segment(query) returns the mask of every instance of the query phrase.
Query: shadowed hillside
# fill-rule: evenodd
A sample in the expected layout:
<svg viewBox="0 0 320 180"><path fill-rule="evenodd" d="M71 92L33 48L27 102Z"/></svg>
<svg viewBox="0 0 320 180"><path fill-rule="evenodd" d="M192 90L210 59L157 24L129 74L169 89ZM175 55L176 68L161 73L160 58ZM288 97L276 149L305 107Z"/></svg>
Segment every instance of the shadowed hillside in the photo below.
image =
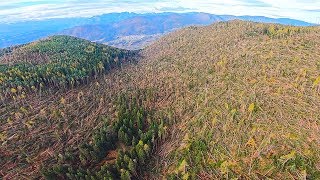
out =
<svg viewBox="0 0 320 180"><path fill-rule="evenodd" d="M37 89L27 93L21 98L22 93L16 86L15 91L1 94L2 103L0 107L1 131L1 172L5 179L19 179L28 177L83 178L113 177L125 179L129 177L151 179L174 178L187 179L227 179L236 178L245 179L288 178L317 179L320 175L319 129L320 123L320 63L320 44L319 27L297 27L236 21L219 23L204 27L190 27L171 33L140 52L141 59L136 63L121 64L120 68L112 69L107 73L100 73L88 83L80 84L59 89L55 88Z"/></svg>

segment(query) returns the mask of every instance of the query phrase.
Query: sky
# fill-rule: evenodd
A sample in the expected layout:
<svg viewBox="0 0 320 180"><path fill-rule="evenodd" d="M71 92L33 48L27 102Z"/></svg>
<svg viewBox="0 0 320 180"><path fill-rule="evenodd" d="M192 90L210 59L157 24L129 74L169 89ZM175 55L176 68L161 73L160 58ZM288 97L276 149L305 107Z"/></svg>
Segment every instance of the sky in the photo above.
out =
<svg viewBox="0 0 320 180"><path fill-rule="evenodd" d="M220 15L241 15L264 16L275 18L283 18L281 17L296 19L314 23L320 24L320 0L219 0L221 1L213 0L0 0L0 23L16 22L20 21L45 19L54 18L77 17L89 17L114 12L125 12L148 13L153 12L157 13L164 12L203 12Z"/></svg>

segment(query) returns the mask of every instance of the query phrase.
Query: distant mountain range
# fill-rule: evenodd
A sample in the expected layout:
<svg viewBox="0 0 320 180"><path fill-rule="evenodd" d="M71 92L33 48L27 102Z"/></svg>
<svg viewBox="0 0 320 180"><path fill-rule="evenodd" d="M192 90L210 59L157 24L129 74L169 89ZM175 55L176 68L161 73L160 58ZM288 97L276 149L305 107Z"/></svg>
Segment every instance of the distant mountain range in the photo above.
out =
<svg viewBox="0 0 320 180"><path fill-rule="evenodd" d="M140 14L124 12L122 13L114 13L106 14L89 18L77 18L55 19L23 22L8 24L0 24L0 48L32 42L32 41L52 35L60 34L65 35L69 35L82 38L96 42L102 43L122 48L131 49L138 49L144 47L168 32L171 32L177 29L193 25L207 25L216 22L233 20L237 19L257 22L276 23L287 25L302 26L312 26L313 24L297 20L285 18L281 18L277 19L260 16L243 16L221 15L217 15L205 13L158 13Z"/></svg>

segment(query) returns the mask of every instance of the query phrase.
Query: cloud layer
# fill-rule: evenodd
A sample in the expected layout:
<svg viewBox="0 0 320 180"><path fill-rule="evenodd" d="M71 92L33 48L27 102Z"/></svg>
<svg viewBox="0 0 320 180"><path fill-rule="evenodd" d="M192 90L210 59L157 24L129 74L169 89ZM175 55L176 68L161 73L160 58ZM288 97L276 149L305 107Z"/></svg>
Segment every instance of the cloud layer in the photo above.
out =
<svg viewBox="0 0 320 180"><path fill-rule="evenodd" d="M4 2L0 2L0 22L11 22L24 21L34 19L63 18L68 17L89 17L114 12L134 12L138 13L157 12L205 12L215 14L246 15L264 16L271 17L283 17L297 19L315 23L320 23L320 0L226 0L222 1L212 0L157 0L93 0L89 1L85 0L12 0Z"/></svg>

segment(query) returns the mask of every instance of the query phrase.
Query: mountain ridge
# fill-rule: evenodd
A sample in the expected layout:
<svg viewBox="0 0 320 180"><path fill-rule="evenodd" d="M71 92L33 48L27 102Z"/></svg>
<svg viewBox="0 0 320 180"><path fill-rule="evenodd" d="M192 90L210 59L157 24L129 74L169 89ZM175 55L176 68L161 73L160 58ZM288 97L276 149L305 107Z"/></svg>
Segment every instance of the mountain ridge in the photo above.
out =
<svg viewBox="0 0 320 180"><path fill-rule="evenodd" d="M86 40L98 41L100 39L106 39L110 40L110 36L115 36L111 41L117 40L114 32L118 32L114 28L113 31L110 35L107 31L109 25L118 22L127 20L131 18L137 18L145 16L156 17L166 16L167 17L181 15L187 16L189 15L194 17L203 15L208 17L210 15L207 13L181 13L183 14L175 13L160 13L140 14L124 12L125 13L112 13L99 16L95 16L90 18L73 18L44 20L38 21L33 21L21 22L9 24L0 24L0 48L14 45L27 43L50 35L60 34L66 31L73 31L69 28L78 28L80 27L89 29L78 36L85 36L84 33L91 33L93 35ZM184 22L184 25L207 25L213 23L214 18L210 21L205 22L203 21L194 21L198 23L190 22ZM308 26L313 24L295 20L291 22L291 20L284 21L278 20L283 23L287 22L291 24ZM222 16L226 20L230 20L235 18L235 16L222 15L221 17L218 15L211 15L212 17L216 16L216 20L223 19ZM93 32L95 30L86 26L89 24L99 28L102 30ZM269 22L276 22L270 18L265 18L262 20ZM249 19L253 19L253 17L247 16L242 16L243 20ZM181 19L181 24L183 21L187 21L188 17L185 17L185 19ZM172 28L168 28L164 31L172 31ZM134 26L142 26L143 24L138 23ZM96 34L99 36L103 36L98 38L94 36L92 36ZM184 26L176 26L176 28L180 28ZM127 36L130 34L125 34L122 36ZM140 32L139 35L145 35ZM72 33L67 33L68 35L72 35ZM126 26L122 25L122 29ZM164 33L163 29L160 33ZM158 23L154 23L153 26ZM138 35L137 33L133 35ZM261 19L261 17L257 17Z"/></svg>

